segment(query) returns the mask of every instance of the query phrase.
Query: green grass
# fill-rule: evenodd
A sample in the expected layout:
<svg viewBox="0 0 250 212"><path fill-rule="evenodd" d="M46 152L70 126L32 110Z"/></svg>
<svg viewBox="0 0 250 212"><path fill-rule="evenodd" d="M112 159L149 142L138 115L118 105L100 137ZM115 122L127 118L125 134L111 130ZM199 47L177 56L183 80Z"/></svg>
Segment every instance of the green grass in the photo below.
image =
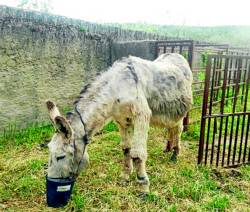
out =
<svg viewBox="0 0 250 212"><path fill-rule="evenodd" d="M216 196L206 204L205 205L205 209L211 210L215 210L219 211L224 210L230 206L229 197L225 195L218 195Z"/></svg>
<svg viewBox="0 0 250 212"><path fill-rule="evenodd" d="M102 130L103 133L113 132L114 131L119 131L118 128L114 122L111 122L105 126Z"/></svg>
<svg viewBox="0 0 250 212"><path fill-rule="evenodd" d="M151 128L149 134L148 148L149 156L147 162L147 168L151 183L151 192L144 200L137 196L137 185L135 182L136 177L135 172L131 178L131 182L126 186L120 185L120 175L122 168L122 152L119 146L120 136L114 123L111 123L104 128L101 134L93 138L89 148L90 160L90 167L86 171L81 173L76 183L73 191L72 198L68 205L61 209L53 209L55 211L212 211L222 211L226 210L245 211L249 211L250 193L250 166L243 166L236 170L213 170L209 168L196 165L197 145L196 141L187 141L186 139L195 140L196 137L192 137L192 132L182 134L186 141L182 141L182 153L176 163L170 162L170 154L164 154L162 151L165 145L164 138L164 130L160 129ZM48 150L39 145L52 136L53 128L49 125L44 126L33 126L8 137L7 135L1 137L0 144L0 210L4 209L7 211L52 211L46 206L45 191L45 179Z"/></svg>
<svg viewBox="0 0 250 212"><path fill-rule="evenodd" d="M6 145L12 145L16 146L23 145L27 147L31 147L37 142L41 142L45 140L49 140L51 137L54 131L53 127L49 124L33 124L35 125L31 125L26 128L22 130L16 131L16 129L14 125L9 127L1 136L0 134L0 149L2 148Z"/></svg>

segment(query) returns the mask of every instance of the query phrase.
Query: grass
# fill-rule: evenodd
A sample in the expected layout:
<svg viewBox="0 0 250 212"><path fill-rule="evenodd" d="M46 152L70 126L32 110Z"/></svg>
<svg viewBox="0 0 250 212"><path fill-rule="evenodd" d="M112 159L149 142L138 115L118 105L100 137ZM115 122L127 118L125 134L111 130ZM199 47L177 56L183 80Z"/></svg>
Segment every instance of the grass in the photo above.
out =
<svg viewBox="0 0 250 212"><path fill-rule="evenodd" d="M26 128L25 129L16 131L16 129L13 125L8 128L11 129L6 131L1 135L0 136L0 149L6 146L12 145L15 146L23 145L26 147L31 147L35 144L33 143L41 142L45 140L49 140L53 134L54 130L52 126L48 124L33 124L35 125L31 125Z"/></svg>
<svg viewBox="0 0 250 212"><path fill-rule="evenodd" d="M186 141L182 142L182 153L176 163L170 162L170 155L163 153L164 144L164 130L151 128L149 133L148 148L149 155L147 163L147 168L151 183L151 192L144 200L137 196L137 185L135 182L136 177L134 173L127 187L120 185L120 175L122 168L122 162L123 158L121 148L119 147L120 137L115 124L111 123L104 128L101 134L93 138L89 148L90 160L91 164L86 172L82 172L77 181L74 188L72 198L68 205L63 208L57 209L48 208L46 205L45 192L45 178L48 153L48 149L40 146L44 141L51 137L53 129L50 125L40 126L32 126L14 135L2 137L0 141L0 210L11 211L222 211L226 210L231 211L250 211L250 166L243 166L238 169L233 169L215 170L205 167L196 165L197 145L196 141ZM183 138L191 138L192 131L188 136L184 133Z"/></svg>

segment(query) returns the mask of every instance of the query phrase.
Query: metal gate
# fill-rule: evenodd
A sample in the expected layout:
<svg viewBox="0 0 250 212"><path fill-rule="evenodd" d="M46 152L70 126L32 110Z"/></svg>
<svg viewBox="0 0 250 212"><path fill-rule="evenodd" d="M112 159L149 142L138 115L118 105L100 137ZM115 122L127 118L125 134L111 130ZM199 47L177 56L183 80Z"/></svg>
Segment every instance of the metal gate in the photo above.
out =
<svg viewBox="0 0 250 212"><path fill-rule="evenodd" d="M210 55L208 58L208 62L206 70L205 87L204 91L202 112L201 121L200 137L198 157L198 164L203 164L212 166L233 167L246 163L250 163L250 141L249 137L250 117L250 94L249 90L250 84L250 56L237 56L215 55Z"/></svg>

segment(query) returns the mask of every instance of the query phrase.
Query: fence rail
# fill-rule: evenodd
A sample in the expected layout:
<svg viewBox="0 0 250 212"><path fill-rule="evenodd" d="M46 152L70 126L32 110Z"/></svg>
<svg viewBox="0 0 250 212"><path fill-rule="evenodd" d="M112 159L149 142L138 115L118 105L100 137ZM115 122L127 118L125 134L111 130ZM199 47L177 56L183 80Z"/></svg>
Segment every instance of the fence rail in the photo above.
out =
<svg viewBox="0 0 250 212"><path fill-rule="evenodd" d="M249 86L250 88L250 56L229 55L210 55L208 58L208 62L206 70L205 86L204 90L201 120L200 138L198 156L198 164L203 164L212 166L233 167L246 163L250 163L250 142L249 138L250 118L250 103L248 100L250 97Z"/></svg>

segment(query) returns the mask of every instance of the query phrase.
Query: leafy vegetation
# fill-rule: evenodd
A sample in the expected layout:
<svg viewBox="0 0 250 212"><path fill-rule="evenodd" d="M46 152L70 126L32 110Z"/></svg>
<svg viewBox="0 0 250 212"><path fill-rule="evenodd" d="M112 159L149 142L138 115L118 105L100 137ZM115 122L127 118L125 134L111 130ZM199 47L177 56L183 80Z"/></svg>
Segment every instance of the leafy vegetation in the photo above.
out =
<svg viewBox="0 0 250 212"><path fill-rule="evenodd" d="M158 25L143 23L128 23L126 24L110 23L109 26L113 26L118 27L123 29L127 29L139 31L144 31L146 32L159 34L164 36L171 37L190 39L226 44L230 44L232 46L242 47L246 47L250 48L250 26L218 26L214 27L200 26L186 26L164 25Z"/></svg>
<svg viewBox="0 0 250 212"><path fill-rule="evenodd" d="M212 211L222 211L226 210L245 211L249 210L250 194L250 166L243 166L239 169L221 170L215 170L205 167L196 165L197 145L195 133L198 129L192 128L187 132L183 134L182 153L176 163L170 162L170 155L163 153L165 133L164 129L151 128L149 133L148 148L149 155L147 163L147 167L151 182L151 192L144 200L137 196L137 189L135 181L136 177L134 173L131 182L126 186L120 185L120 175L122 168L123 155L119 146L120 138L117 127L114 123L109 123L99 135L95 136L91 142L89 149L90 159L90 166L86 172L82 172L77 181L74 188L72 198L68 205L63 208L52 210L55 211ZM53 134L53 127L49 125L42 126L32 126L22 131L15 132L15 134L2 136L0 140L0 210L13 211L51 211L52 209L46 206L45 191L45 179L48 150L43 144ZM193 141L186 141L190 139Z"/></svg>

